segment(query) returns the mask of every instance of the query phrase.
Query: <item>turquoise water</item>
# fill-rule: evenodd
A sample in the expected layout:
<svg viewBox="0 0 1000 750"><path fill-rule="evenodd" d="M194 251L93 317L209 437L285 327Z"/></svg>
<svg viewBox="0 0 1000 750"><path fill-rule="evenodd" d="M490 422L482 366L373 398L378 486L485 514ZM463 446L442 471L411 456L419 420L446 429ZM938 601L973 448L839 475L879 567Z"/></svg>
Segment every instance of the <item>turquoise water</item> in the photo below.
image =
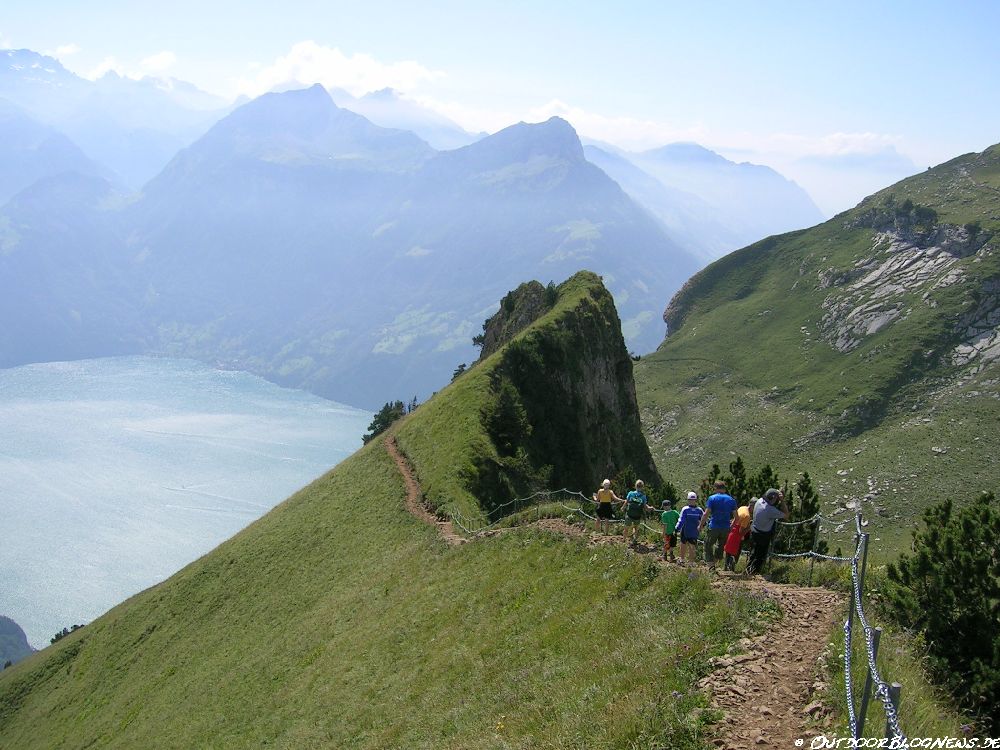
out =
<svg viewBox="0 0 1000 750"><path fill-rule="evenodd" d="M89 622L127 597L162 580L229 537L359 448L373 414L298 391L284 389L246 373L218 370L187 360L123 357L64 363L50 363L0 370L0 613L19 622L34 647L45 646L55 632L73 624Z"/></svg>

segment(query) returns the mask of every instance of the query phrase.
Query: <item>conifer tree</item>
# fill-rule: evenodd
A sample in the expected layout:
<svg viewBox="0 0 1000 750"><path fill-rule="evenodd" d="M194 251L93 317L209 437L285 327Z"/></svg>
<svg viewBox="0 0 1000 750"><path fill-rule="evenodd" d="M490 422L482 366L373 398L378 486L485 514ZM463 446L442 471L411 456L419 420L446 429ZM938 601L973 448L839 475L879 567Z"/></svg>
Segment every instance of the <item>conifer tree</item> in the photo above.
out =
<svg viewBox="0 0 1000 750"><path fill-rule="evenodd" d="M768 488L777 488L779 481L777 476L770 465L766 464L760 471L750 477L748 483L750 491L754 497L762 497Z"/></svg>
<svg viewBox="0 0 1000 750"><path fill-rule="evenodd" d="M532 430L527 414L516 388L508 377L501 377L490 400L483 408L483 422L500 456L514 456Z"/></svg>
<svg viewBox="0 0 1000 750"><path fill-rule="evenodd" d="M402 401L397 400L392 402L387 402L374 416L372 421L368 427L369 432L363 436L363 443L366 444L383 432L394 422L406 414L406 407Z"/></svg>
<svg viewBox="0 0 1000 750"><path fill-rule="evenodd" d="M712 494L715 492L714 483L721 475L721 470L718 464L713 464L708 476L702 480L699 490L700 497L703 503Z"/></svg>
<svg viewBox="0 0 1000 750"><path fill-rule="evenodd" d="M729 494L736 500L738 506L746 505L749 501L751 496L746 469L741 456L737 456L736 460L730 463L729 468L730 477L728 483Z"/></svg>
<svg viewBox="0 0 1000 750"><path fill-rule="evenodd" d="M995 731L1000 729L1000 544L1000 514L993 493L985 493L963 508L956 511L950 498L927 509L923 515L924 529L913 532L912 552L902 554L897 562L889 564L885 596L889 611L903 627L921 631L927 646L931 668L950 689L964 708L975 712Z"/></svg>

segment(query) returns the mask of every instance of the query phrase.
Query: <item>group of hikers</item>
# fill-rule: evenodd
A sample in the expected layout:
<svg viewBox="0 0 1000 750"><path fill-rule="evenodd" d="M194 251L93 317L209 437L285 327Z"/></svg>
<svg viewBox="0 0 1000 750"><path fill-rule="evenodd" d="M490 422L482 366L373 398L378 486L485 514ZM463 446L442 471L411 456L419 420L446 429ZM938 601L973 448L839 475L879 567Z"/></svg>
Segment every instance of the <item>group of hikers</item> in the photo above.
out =
<svg viewBox="0 0 1000 750"><path fill-rule="evenodd" d="M789 519L789 511L782 492L777 489L768 489L761 498L754 498L745 506L738 506L737 501L727 493L725 480L716 480L713 493L708 497L703 509L699 504L698 493L688 491L686 504L678 511L670 500L663 500L660 511L663 539L663 559L675 561L675 549L679 548L679 564L695 564L697 544L706 526L704 558L708 568L714 570L718 561L724 557L724 568L733 572L745 547L749 547L749 560L745 572L752 575L761 572L768 556L777 521ZM644 481L638 480L623 500L612 489L610 480L606 479L592 497L597 506L595 532L609 534L616 503L624 515L623 539L637 546L639 529L647 513L655 511L644 491Z"/></svg>

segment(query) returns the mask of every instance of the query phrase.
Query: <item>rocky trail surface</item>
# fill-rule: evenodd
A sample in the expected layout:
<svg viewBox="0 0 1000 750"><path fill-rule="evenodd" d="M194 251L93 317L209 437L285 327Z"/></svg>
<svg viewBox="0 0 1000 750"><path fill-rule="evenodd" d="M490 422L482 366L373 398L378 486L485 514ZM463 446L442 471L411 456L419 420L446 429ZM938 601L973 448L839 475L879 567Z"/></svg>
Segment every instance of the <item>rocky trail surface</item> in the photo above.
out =
<svg viewBox="0 0 1000 750"><path fill-rule="evenodd" d="M820 701L824 691L822 662L831 630L846 606L843 596L830 590L771 583L759 578L744 579L734 576L717 580L716 586L750 591L775 601L782 613L782 619L768 632L748 635L735 644L731 654L713 659L714 671L699 682L699 687L708 692L712 707L722 711L726 718L717 725L716 746L728 750L747 750L751 748L782 748L809 747L811 738L822 733L829 722L829 708Z"/></svg>
<svg viewBox="0 0 1000 750"><path fill-rule="evenodd" d="M820 701L825 688L822 666L830 632L846 605L843 595L826 589L771 583L761 578L721 573L713 580L713 586L725 590L748 592L774 601L783 615L767 632L748 633L731 648L729 654L711 659L714 671L700 680L697 686L707 694L711 708L721 711L724 718L717 723L713 745L726 750L809 747L810 741L830 724L830 709ZM456 532L450 521L442 521L427 508L413 468L399 450L393 437L384 441L407 486L406 508L418 519L436 526L443 539L452 546L469 540ZM625 543L620 534L600 535L560 519L545 518L527 525L587 540L590 545ZM659 546L639 545L633 552L643 555L659 555ZM483 537L505 533L519 527L486 531ZM676 563L660 562L663 567L674 567Z"/></svg>

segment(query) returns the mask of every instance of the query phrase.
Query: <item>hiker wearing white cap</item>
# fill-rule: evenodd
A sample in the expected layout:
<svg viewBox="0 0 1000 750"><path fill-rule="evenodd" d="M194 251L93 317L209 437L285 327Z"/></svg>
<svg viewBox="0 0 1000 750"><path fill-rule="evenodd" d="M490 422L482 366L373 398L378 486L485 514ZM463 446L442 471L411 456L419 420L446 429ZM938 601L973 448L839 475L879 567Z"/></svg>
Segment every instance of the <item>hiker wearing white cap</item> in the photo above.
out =
<svg viewBox="0 0 1000 750"><path fill-rule="evenodd" d="M696 548L700 527L704 512L698 505L698 497L696 492L690 490L687 495L687 504L682 510L675 529L680 533L680 557L682 564L687 560L694 565L696 558Z"/></svg>
<svg viewBox="0 0 1000 750"><path fill-rule="evenodd" d="M610 522L613 517L613 511L612 502L624 502L613 491L611 487L611 481L608 479L604 479L601 487L592 496L594 501L597 505L595 525L595 532L600 533L602 527L605 534L610 534Z"/></svg>

